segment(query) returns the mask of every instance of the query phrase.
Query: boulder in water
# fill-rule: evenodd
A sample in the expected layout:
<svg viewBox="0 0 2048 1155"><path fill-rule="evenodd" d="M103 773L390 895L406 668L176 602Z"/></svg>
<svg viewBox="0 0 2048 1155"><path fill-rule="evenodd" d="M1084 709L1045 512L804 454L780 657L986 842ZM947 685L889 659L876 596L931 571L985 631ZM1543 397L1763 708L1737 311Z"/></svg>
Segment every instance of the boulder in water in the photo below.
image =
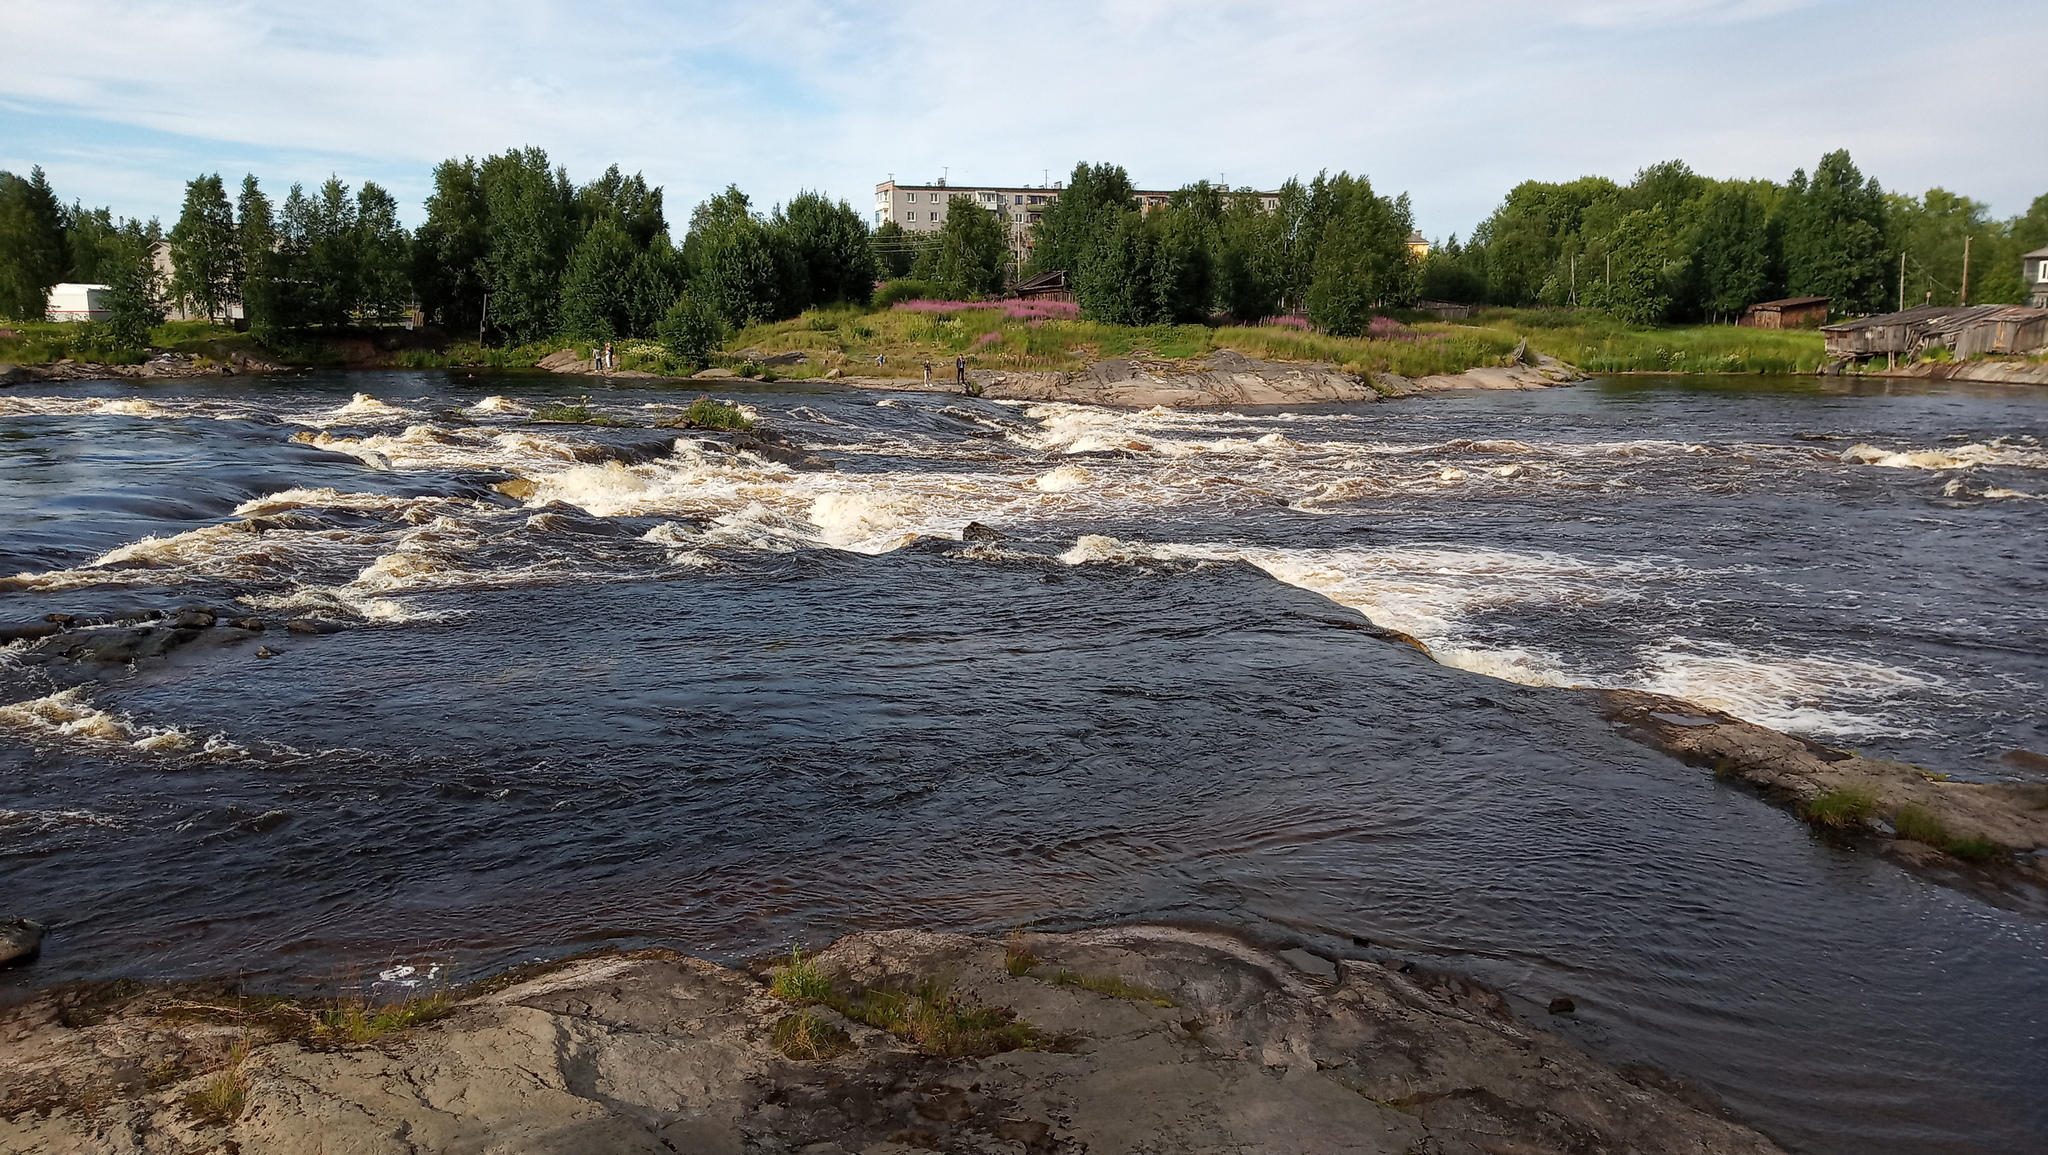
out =
<svg viewBox="0 0 2048 1155"><path fill-rule="evenodd" d="M971 542L989 542L1005 540L1006 535L997 530L982 523L975 521L967 524L961 531L961 540Z"/></svg>
<svg viewBox="0 0 2048 1155"><path fill-rule="evenodd" d="M39 953L45 928L39 924L22 917L0 917L0 967L22 964L32 961Z"/></svg>

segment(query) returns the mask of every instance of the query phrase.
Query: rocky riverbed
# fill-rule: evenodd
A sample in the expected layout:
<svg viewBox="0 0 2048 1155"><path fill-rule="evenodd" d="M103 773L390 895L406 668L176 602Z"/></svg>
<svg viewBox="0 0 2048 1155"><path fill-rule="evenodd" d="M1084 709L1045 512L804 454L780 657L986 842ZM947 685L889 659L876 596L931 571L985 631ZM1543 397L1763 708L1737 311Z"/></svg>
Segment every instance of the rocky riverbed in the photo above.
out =
<svg viewBox="0 0 2048 1155"><path fill-rule="evenodd" d="M779 1152L1197 1153L1622 1151L1695 1155L1779 1150L1683 1086L1652 1072L1608 1068L1514 1011L1488 988L1390 963L1263 949L1224 935L1158 925L992 939L905 931L853 934L788 973L731 968L661 950L601 954L531 967L474 987L423 1024L351 1040L345 1014L211 989L108 984L46 992L0 1019L0 1067L6 1071L0 1147L25 1154L152 1152L378 1153Z"/></svg>

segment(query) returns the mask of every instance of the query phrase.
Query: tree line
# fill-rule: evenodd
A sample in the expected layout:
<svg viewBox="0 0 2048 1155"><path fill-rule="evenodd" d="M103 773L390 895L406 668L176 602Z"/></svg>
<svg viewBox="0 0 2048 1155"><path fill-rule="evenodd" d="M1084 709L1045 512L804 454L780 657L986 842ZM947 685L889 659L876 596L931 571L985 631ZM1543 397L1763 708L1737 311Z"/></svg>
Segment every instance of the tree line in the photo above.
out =
<svg viewBox="0 0 2048 1155"><path fill-rule="evenodd" d="M1559 183L1529 182L1517 186L1462 245L1455 236L1429 253L1419 288L1425 298L1472 304L1578 306L1600 309L1635 324L1723 320L1759 301L1795 296L1830 296L1836 315L1866 314L1925 303L1954 304L1963 299L1965 237L1970 238L1969 303L2022 303L2020 253L2048 244L2048 194L2035 200L2026 216L1994 221L1984 205L1936 187L1921 198L1888 192L1858 169L1847 151L1835 151L1785 181L1707 179L1677 160L1645 168L1626 186L1600 176Z"/></svg>
<svg viewBox="0 0 2048 1155"><path fill-rule="evenodd" d="M1004 215L959 197L936 233L910 233L891 221L873 230L849 204L805 191L763 213L734 186L694 207L678 245L665 214L663 190L616 167L580 185L536 147L438 164L419 228L402 228L395 199L373 181L352 189L337 178L274 200L252 174L233 193L217 174L192 179L173 228L61 202L38 167L27 178L0 171L0 316L40 318L50 285L67 280L111 285L113 324L139 345L168 305L222 320L238 308L259 337L272 342L315 330L389 321L415 305L431 325L487 343L523 344L561 336L593 341L662 336L687 360L703 360L729 329L837 303L867 305L878 277L909 281L902 291L965 298L997 297L1014 278L1060 270L1087 317L1116 324L1195 323L1223 314L1246 324L1289 313L1335 335L1363 333L1372 313L1425 298L1477 304L1584 306L1639 324L1725 319L1752 302L1790 295L1832 296L1838 313L1873 312L1898 305L1903 254L1906 304L1955 302L1963 293L1963 237L1971 238L1970 301L2023 301L2018 253L2048 244L2048 195L2012 221L1993 221L1984 205L1937 188L1920 198L1886 192L1839 151L1787 181L1710 179L1675 161L1648 167L1626 185L1601 177L1517 186L1463 244L1455 235L1420 259L1409 249L1414 217L1406 194L1389 198L1347 171L1287 182L1272 194L1197 181L1143 208L1125 168L1081 163L1035 227L1030 261L1016 268ZM157 248L167 247L172 276L157 277Z"/></svg>
<svg viewBox="0 0 2048 1155"><path fill-rule="evenodd" d="M310 192L297 184L277 203L251 174L233 198L217 173L188 181L181 213L167 234L157 222L115 221L106 209L63 208L38 167L28 179L0 172L0 316L40 319L50 286L66 280L132 288L158 321L173 302L193 314L224 320L238 307L259 339L278 340L308 331L391 321L416 304L430 324L486 342L518 344L559 336L599 341L672 334L702 354L730 327L789 317L815 305L868 302L878 270L870 229L851 206L807 191L763 215L734 187L696 206L681 244L672 241L660 188L614 167L579 186L540 149L526 148L478 159L449 159L436 167L424 221L412 232L400 225L395 198L372 181L354 190L335 177ZM172 276L157 278L153 253L166 244Z"/></svg>

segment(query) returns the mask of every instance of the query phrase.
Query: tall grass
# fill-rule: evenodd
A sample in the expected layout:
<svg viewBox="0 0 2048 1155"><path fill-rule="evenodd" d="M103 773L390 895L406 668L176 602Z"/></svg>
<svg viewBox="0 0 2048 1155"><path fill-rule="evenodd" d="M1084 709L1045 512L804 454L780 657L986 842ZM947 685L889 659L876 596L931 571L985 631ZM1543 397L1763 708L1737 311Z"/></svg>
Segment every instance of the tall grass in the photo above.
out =
<svg viewBox="0 0 2048 1155"><path fill-rule="evenodd" d="M1203 325L1117 326L1057 315L1066 311L1030 302L919 302L873 313L832 315L829 327L810 317L747 326L729 341L726 348L809 353L808 363L787 368L786 376L817 377L834 368L865 376L921 378L923 360L947 371L954 356L967 354L973 368L1017 371L1082 369L1094 361L1128 357L1190 359L1227 348L1262 359L1329 362L1353 373L1389 372L1411 377L1460 372L1473 366L1499 364L1520 338L1504 331L1439 326L1412 328L1386 323L1364 338L1338 338L1281 325L1211 327Z"/></svg>
<svg viewBox="0 0 2048 1155"><path fill-rule="evenodd" d="M1585 310L1543 309L1488 309L1474 316L1467 325L1527 338L1533 349L1564 361L1589 374L1636 372L1672 373L1812 373L1826 362L1823 336L1816 330L1762 330L1723 325L1644 329L1629 326L1609 316ZM1443 331L1465 326L1425 325L1424 329Z"/></svg>

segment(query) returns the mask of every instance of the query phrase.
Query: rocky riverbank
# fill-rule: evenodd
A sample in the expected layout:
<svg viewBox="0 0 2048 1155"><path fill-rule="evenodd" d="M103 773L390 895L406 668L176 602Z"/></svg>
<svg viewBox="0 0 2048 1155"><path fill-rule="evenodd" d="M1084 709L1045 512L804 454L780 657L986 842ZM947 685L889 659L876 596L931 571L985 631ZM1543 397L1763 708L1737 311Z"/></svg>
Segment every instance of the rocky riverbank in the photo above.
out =
<svg viewBox="0 0 2048 1155"><path fill-rule="evenodd" d="M1888 369L1880 368L1853 372L1845 362L1837 362L1824 368L1823 375L1850 373L1860 376L1998 384L2014 384L2048 386L2048 364L2021 360L1990 359L1953 362L1921 362Z"/></svg>
<svg viewBox="0 0 2048 1155"><path fill-rule="evenodd" d="M1221 349L1207 357L1185 361L1133 358L1102 361L1076 372L1025 372L973 371L969 378L991 399L1071 402L1129 407L1206 408L1374 401L1423 393L1463 389L1537 389L1578 380L1575 371L1553 359L1536 355L1536 362L1472 369L1460 374L1410 378L1384 373L1366 377L1345 372L1329 364L1264 361Z"/></svg>
<svg viewBox="0 0 2048 1155"><path fill-rule="evenodd" d="M903 931L855 934L795 967L734 969L663 950L600 954L527 968L449 995L383 1012L242 996L219 988L115 983L48 991L0 1016L0 1149L27 1154L245 1151L292 1155L410 1152L804 1152L1173 1153L1436 1152L1622 1151L1695 1155L1779 1150L1687 1088L1653 1072L1613 1070L1523 1017L1490 989L1395 962L1262 949L1225 935L1155 925L993 939Z"/></svg>
<svg viewBox="0 0 2048 1155"><path fill-rule="evenodd" d="M288 367L257 358L241 350L233 350L218 358L173 352L159 354L137 364L112 364L66 359L35 365L0 364L0 386L32 383L116 379L171 379L228 376L286 371Z"/></svg>

